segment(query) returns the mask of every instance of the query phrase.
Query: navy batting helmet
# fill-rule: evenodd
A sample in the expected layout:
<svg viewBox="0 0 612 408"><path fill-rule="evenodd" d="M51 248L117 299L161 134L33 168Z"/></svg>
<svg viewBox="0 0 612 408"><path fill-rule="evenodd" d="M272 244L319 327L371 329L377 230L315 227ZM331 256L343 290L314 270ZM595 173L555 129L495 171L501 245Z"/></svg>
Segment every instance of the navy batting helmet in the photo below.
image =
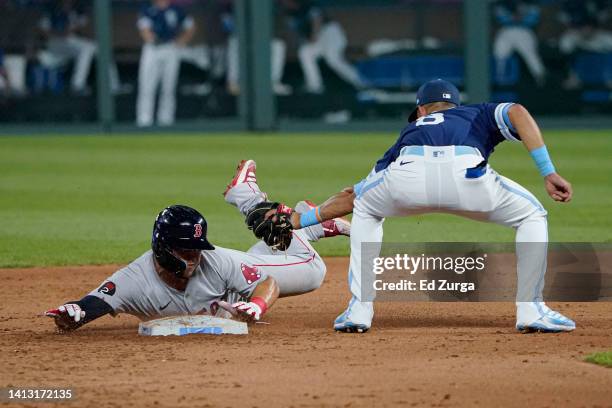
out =
<svg viewBox="0 0 612 408"><path fill-rule="evenodd" d="M173 254L173 250L214 250L215 248L207 241L207 223L204 217L196 210L190 207L182 205L174 205L167 207L158 214L154 224L152 238L152 249L156 259L160 266L166 270L179 276L181 276L187 267L186 262Z"/></svg>

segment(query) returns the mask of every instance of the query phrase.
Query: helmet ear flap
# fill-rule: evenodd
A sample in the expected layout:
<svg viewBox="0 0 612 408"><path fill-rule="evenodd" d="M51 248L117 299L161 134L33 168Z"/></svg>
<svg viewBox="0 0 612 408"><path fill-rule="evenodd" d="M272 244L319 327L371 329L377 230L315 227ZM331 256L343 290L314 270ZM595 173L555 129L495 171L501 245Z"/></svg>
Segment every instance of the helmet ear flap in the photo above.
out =
<svg viewBox="0 0 612 408"><path fill-rule="evenodd" d="M171 250L158 239L153 239L153 252L158 263L163 269L179 277L182 276L187 267L186 263L182 260L173 255Z"/></svg>

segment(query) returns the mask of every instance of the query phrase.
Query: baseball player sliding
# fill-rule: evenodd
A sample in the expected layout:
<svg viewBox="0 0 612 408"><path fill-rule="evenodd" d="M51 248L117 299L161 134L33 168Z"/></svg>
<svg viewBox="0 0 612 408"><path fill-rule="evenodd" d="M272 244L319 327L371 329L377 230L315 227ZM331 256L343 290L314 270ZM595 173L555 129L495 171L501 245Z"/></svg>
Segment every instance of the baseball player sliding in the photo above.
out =
<svg viewBox="0 0 612 408"><path fill-rule="evenodd" d="M460 106L460 95L456 87L447 81L439 79L423 84L417 92L417 107L410 117L410 123L402 130L399 138L376 164L373 170L363 181L333 196L320 206L301 214L292 214L292 223L295 228L306 227L353 212L351 235L351 252L349 272L350 290L353 296L346 310L334 322L334 330L348 332L365 332L370 328L374 312L372 302L361 300L362 264L362 242L382 243L384 217L439 212L459 215L481 221L487 221L515 228L517 264L516 328L521 331L542 331L547 332L570 331L576 329L573 321L547 307L542 298L546 265L548 235L547 228L547 213L540 202L526 189L492 169L487 160L497 145L506 140L523 142L544 180L546 191L553 200L567 204L572 198L572 186L556 172L536 122L522 105L510 103L489 103ZM368 251L364 264L371 264L376 251Z"/></svg>
<svg viewBox="0 0 612 408"><path fill-rule="evenodd" d="M350 234L350 224L344 220L333 220L298 231L290 231L289 215L293 210L281 204L266 201L266 194L260 191L256 178L256 163L252 160L240 162L235 176L224 194L226 201L235 206L247 217L247 225L263 238L269 235L265 229L271 225L269 217L282 220L292 239L273 244L274 248L261 241L245 252L214 246L207 240L207 224L205 218L195 209L180 205L173 205L160 212L154 223L151 249L125 267L119 270L80 300L68 302L46 312L61 330L70 331L106 314L128 313L143 319L167 316L208 313L216 315L221 301L230 299L238 294L246 300L232 303L233 312L249 320L259 320L279 297L303 294L316 289L322 284L326 271L326 265L309 242L325 237ZM303 200L294 210L304 212L315 206Z"/></svg>

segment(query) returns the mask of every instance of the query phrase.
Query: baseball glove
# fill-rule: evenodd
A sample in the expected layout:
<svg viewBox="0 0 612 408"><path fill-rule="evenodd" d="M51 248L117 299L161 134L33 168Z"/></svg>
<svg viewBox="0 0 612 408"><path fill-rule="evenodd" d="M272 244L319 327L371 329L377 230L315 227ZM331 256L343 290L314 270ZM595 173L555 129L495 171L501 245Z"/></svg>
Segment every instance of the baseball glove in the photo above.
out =
<svg viewBox="0 0 612 408"><path fill-rule="evenodd" d="M267 245L275 249L282 250L286 250L289 246L291 242L293 229L290 217L291 217L292 209L278 202L269 202L265 201L258 204L248 212L245 221L249 229L251 229L256 237L263 240ZM265 215L271 210L276 211L267 216Z"/></svg>

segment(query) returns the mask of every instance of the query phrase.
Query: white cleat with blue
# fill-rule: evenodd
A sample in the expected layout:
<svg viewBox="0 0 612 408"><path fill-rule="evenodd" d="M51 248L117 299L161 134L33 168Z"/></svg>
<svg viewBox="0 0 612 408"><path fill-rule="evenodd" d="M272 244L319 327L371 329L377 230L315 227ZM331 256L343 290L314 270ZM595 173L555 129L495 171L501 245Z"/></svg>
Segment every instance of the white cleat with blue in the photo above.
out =
<svg viewBox="0 0 612 408"><path fill-rule="evenodd" d="M575 322L559 313L551 309L542 302L517 302L517 318L516 329L522 332L566 332L575 330L576 326Z"/></svg>
<svg viewBox="0 0 612 408"><path fill-rule="evenodd" d="M350 302L349 305L345 311L334 320L334 329L337 331L349 333L365 333L370 329L373 316L373 302L362 302L353 297Z"/></svg>

